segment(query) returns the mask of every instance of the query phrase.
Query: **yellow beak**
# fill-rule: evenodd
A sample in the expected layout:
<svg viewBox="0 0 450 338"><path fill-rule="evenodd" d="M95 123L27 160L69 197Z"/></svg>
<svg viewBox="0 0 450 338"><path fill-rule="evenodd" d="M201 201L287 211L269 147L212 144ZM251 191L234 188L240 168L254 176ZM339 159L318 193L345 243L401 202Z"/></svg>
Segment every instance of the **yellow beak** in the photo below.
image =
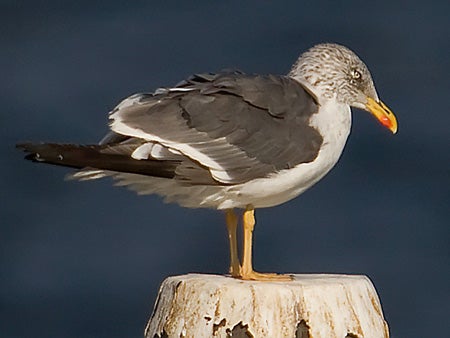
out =
<svg viewBox="0 0 450 338"><path fill-rule="evenodd" d="M381 100L377 102L377 101L369 97L368 96L366 105L366 109L376 117L380 122L384 126L391 130L394 135L397 131L398 127L396 118L392 111L384 104Z"/></svg>

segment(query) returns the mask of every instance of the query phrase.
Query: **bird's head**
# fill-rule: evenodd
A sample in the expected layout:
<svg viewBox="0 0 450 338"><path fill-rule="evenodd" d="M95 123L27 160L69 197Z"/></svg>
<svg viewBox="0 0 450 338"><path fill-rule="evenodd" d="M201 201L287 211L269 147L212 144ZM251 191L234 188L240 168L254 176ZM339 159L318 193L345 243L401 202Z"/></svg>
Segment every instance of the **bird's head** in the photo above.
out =
<svg viewBox="0 0 450 338"><path fill-rule="evenodd" d="M379 120L381 124L390 129L392 133L397 133L397 122L395 116L389 108L379 99L370 73L367 67L361 59L349 49L343 46L336 44L325 43L314 46L302 54L290 72L289 76L307 85L310 90L317 95L330 99L334 99L341 103L370 112Z"/></svg>

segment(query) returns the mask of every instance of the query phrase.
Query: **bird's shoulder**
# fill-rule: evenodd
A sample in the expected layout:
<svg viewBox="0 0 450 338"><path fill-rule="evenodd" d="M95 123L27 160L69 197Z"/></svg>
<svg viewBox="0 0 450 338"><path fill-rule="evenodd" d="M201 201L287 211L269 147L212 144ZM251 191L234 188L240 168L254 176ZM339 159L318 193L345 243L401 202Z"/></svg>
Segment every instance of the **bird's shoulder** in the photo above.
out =
<svg viewBox="0 0 450 338"><path fill-rule="evenodd" d="M275 118L309 117L318 111L317 99L300 83L291 77L280 75L270 75L247 74L240 71L225 71L216 73L201 73L192 75L172 87L160 87L152 93L140 93L132 95L121 102L110 114L112 118L122 115L140 115L138 107L150 111L146 108L153 107L161 109L172 103L176 103L185 111L188 106L192 109L201 106L197 113L212 115L211 109L217 112L226 110L232 112L230 107L238 105L242 107L253 106Z"/></svg>

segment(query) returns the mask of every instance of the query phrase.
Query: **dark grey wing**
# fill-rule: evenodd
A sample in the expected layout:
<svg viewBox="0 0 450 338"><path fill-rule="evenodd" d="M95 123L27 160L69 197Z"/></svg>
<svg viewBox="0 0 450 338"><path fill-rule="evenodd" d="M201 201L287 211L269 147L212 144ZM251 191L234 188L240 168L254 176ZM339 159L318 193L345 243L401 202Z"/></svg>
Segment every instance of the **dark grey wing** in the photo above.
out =
<svg viewBox="0 0 450 338"><path fill-rule="evenodd" d="M291 168L301 163L311 162L316 158L322 143L322 138L318 131L309 125L310 117L318 111L317 101L296 81L288 77L247 75L238 73L195 75L174 88L157 90L154 94L143 94L135 95L124 101L111 113L111 127L114 132L158 143L185 156L209 170L214 180L226 184L242 183L252 179L265 177L280 170Z"/></svg>
<svg viewBox="0 0 450 338"><path fill-rule="evenodd" d="M67 144L45 143L32 144L32 143L17 144L17 147L27 152L25 159L35 162L45 163L73 168L82 169L83 175L74 174L72 177L76 178L87 179L99 178L99 173L105 171L110 171L152 176L166 178L174 178L176 169L181 163L181 161L173 160L158 160L152 159L145 161L139 161L130 157L126 150L130 145L127 146L119 144L113 145L87 145ZM106 176L101 173L101 177ZM134 147L138 146L134 143Z"/></svg>

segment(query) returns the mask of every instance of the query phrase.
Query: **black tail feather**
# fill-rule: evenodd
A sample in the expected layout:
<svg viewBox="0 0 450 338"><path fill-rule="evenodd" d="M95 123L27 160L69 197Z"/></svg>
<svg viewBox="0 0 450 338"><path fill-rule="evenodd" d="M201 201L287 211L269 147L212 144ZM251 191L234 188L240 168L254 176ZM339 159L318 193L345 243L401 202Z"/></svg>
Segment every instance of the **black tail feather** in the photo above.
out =
<svg viewBox="0 0 450 338"><path fill-rule="evenodd" d="M35 162L46 163L79 169L90 168L151 176L167 178L173 178L175 175L175 170L180 161L166 160L135 160L128 154L114 154L102 152L107 146L99 145L82 145L66 144L44 143L35 144L29 143L17 144L16 147L26 152L25 159Z"/></svg>

